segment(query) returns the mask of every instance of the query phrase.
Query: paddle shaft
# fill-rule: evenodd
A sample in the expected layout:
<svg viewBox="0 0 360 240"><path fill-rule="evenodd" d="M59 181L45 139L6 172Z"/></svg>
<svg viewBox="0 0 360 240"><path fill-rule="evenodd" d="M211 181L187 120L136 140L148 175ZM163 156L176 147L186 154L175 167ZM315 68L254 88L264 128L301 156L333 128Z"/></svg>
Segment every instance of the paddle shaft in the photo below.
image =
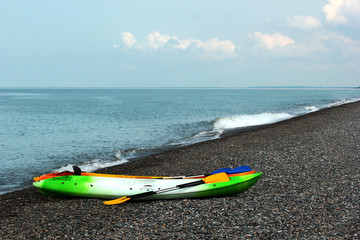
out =
<svg viewBox="0 0 360 240"><path fill-rule="evenodd" d="M204 184L219 182L230 181L230 179L227 175L226 173L216 173L218 174L211 175L203 179L196 181L177 185L173 187L162 189L160 189L156 191L151 191L143 193L137 194L131 196L127 196L120 198L108 201L105 201L104 204L109 205L117 204L122 203L129 200L146 197L146 196L150 196L158 193L162 193L177 190L183 188L185 188L199 185Z"/></svg>
<svg viewBox="0 0 360 240"><path fill-rule="evenodd" d="M202 180L200 180L198 181L192 182L178 185L176 186L164 189L162 189L155 191L151 191L142 193L129 196L130 199L136 199L148 196L155 194L163 193L176 190L183 188L195 186L200 185L206 183Z"/></svg>

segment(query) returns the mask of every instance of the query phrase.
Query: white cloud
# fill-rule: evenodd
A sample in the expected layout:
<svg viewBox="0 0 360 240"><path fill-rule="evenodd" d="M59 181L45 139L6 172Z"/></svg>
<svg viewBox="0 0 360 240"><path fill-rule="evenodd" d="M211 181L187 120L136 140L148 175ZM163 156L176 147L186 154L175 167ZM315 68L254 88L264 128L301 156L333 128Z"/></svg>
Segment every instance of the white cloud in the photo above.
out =
<svg viewBox="0 0 360 240"><path fill-rule="evenodd" d="M177 45L173 45L174 48L183 49L183 50L187 49L190 45L192 43L195 41L197 41L192 39L188 40L182 40L178 38L175 36L171 38L176 41L178 43Z"/></svg>
<svg viewBox="0 0 360 240"><path fill-rule="evenodd" d="M360 10L360 0L328 0L328 4L326 4L323 8L324 14L325 12L326 21L329 22L339 24L344 24L349 22L349 19L356 18L354 19L359 20Z"/></svg>
<svg viewBox="0 0 360 240"><path fill-rule="evenodd" d="M277 51L271 51L271 56L286 57L297 57L315 60L316 59L327 59L332 58L334 59L340 57L344 59L359 59L360 53L360 41L355 40L350 37L345 36L339 33L324 33L316 32L311 34L307 34L307 37L285 48L278 49Z"/></svg>
<svg viewBox="0 0 360 240"><path fill-rule="evenodd" d="M155 31L154 32L145 36L146 41L151 48L156 49L166 44L171 38L169 35L163 34L158 33L160 32Z"/></svg>
<svg viewBox="0 0 360 240"><path fill-rule="evenodd" d="M231 57L235 55L235 51L236 47L234 43L230 40L226 40L222 41L217 38L213 38L207 41L203 41L191 38L187 39L181 39L176 36L172 36L154 31L144 37L144 42L137 43L135 39L134 35L128 32L122 32L122 37L123 42L126 46L130 48L134 46L139 51L150 49L155 50L159 50L164 47L181 50L186 50L190 48L200 50L196 52L201 55L199 56L215 59L219 59ZM113 45L113 49L117 49L119 45L117 43Z"/></svg>
<svg viewBox="0 0 360 240"><path fill-rule="evenodd" d="M344 5L344 1L342 0L328 0L328 4L327 4L323 7L323 11L324 11L326 16L326 20L329 22L340 23L345 23L347 22L347 18L346 17L342 15L341 11Z"/></svg>
<svg viewBox="0 0 360 240"><path fill-rule="evenodd" d="M136 43L136 40L133 34L128 32L122 32L121 35L121 37L125 45L130 48ZM119 46L116 44L114 44L114 47L115 49Z"/></svg>
<svg viewBox="0 0 360 240"><path fill-rule="evenodd" d="M258 32L254 32L253 34L249 34L249 37L258 41L258 44L266 47L267 49L272 50L277 47L284 47L288 45L294 44L295 42L294 40L288 37L283 35L280 33L276 33L272 35L265 34Z"/></svg>
<svg viewBox="0 0 360 240"><path fill-rule="evenodd" d="M321 24L319 20L317 18L310 16L295 15L293 16L288 18L287 20L290 25L294 27L307 30L316 28L320 26L321 26Z"/></svg>
<svg viewBox="0 0 360 240"><path fill-rule="evenodd" d="M216 38L213 38L209 40L204 42L200 41L199 40L195 41L195 46L203 50L212 57L219 58L229 57L234 55L235 50L236 46L234 45L232 41L228 40L222 41Z"/></svg>

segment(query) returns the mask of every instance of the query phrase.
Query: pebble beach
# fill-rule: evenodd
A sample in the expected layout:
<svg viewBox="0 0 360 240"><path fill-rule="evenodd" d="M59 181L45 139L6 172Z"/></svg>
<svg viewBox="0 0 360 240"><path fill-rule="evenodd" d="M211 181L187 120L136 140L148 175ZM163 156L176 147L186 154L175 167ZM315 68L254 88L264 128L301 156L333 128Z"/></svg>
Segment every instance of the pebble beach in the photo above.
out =
<svg viewBox="0 0 360 240"><path fill-rule="evenodd" d="M192 175L209 173L220 168L246 165L259 172L263 172L262 178L246 192L228 197L215 198L128 202L119 205L105 206L100 199L56 198L42 196L34 187L1 195L0 200L0 239L226 239L360 239L360 101L326 109L284 121L251 129L234 131L221 138L171 150L132 161L128 163L96 171L104 173L142 175Z"/></svg>

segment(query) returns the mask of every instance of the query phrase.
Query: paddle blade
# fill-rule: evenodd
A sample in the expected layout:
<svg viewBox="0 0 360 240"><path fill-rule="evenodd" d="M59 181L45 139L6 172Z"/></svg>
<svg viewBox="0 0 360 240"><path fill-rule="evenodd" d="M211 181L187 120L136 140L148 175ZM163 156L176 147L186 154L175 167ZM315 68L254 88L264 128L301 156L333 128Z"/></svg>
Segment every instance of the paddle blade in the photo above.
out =
<svg viewBox="0 0 360 240"><path fill-rule="evenodd" d="M74 174L77 175L81 175L81 171L82 172L80 168L77 166L73 165Z"/></svg>
<svg viewBox="0 0 360 240"><path fill-rule="evenodd" d="M131 199L132 198L130 198L126 196L124 197L112 200L102 202L106 205L113 205L122 203L127 201Z"/></svg>
<svg viewBox="0 0 360 240"><path fill-rule="evenodd" d="M246 166L239 166L241 167L237 167L229 171L228 170L228 174L231 174L240 173L252 171L252 169L250 167Z"/></svg>
<svg viewBox="0 0 360 240"><path fill-rule="evenodd" d="M223 172L227 173L228 172L232 170L231 168L223 168L216 170L211 173L210 174L210 175Z"/></svg>
<svg viewBox="0 0 360 240"><path fill-rule="evenodd" d="M223 173L219 173L211 175L203 179L203 182L207 184L209 183L226 182L230 180L230 179L225 172L221 172Z"/></svg>

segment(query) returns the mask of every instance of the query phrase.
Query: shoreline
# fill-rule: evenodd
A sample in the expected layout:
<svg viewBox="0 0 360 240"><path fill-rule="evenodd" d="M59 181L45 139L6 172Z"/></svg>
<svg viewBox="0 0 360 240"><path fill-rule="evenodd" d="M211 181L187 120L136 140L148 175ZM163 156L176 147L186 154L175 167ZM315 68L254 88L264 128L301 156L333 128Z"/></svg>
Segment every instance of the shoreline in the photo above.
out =
<svg viewBox="0 0 360 240"><path fill-rule="evenodd" d="M219 139L211 140L173 149L115 166L95 171L105 173L148 175L193 175L207 173L223 167L234 167L246 165L259 172L263 172L263 177L254 186L244 193L229 197L205 199L185 199L165 201L136 202L106 207L99 199L64 199L44 197L33 187L0 195L0 211L2 215L0 236L7 239L36 238L77 238L112 239L129 237L129 239L176 238L202 239L207 238L248 238L252 239L275 238L343 238L354 239L360 236L359 216L360 180L359 144L360 140L360 102L353 102L310 113L272 124L255 127L251 129L235 131Z"/></svg>

